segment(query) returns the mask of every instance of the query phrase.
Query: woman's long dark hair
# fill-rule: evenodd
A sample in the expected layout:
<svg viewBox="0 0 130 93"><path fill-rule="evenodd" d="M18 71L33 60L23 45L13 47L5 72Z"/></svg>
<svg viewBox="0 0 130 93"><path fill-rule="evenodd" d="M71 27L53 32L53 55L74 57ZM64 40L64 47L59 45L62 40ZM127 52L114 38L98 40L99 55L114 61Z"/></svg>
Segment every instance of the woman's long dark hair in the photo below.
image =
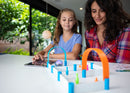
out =
<svg viewBox="0 0 130 93"><path fill-rule="evenodd" d="M125 12L122 7L122 4L120 0L88 0L85 7L85 15L84 24L87 30L90 31L91 28L95 26L96 26L96 24L91 15L91 6L94 1L98 2L97 3L100 7L106 14L106 22L103 24L106 25L106 28L104 32L104 37L105 39L107 35L107 41L113 41L119 34L121 30L122 32L124 27L125 28L129 26L130 20L130 15Z"/></svg>

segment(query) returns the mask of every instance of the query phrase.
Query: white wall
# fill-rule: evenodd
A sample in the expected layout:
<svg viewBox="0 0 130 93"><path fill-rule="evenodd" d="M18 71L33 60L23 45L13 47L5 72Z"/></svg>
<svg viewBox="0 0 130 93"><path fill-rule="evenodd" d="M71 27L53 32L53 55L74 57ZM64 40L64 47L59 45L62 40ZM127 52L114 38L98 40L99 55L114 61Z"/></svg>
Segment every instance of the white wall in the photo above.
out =
<svg viewBox="0 0 130 93"><path fill-rule="evenodd" d="M85 30L84 25L84 21L82 21L82 54L83 54L86 48L85 35Z"/></svg>
<svg viewBox="0 0 130 93"><path fill-rule="evenodd" d="M130 14L130 0L121 0L123 5L124 10L129 14Z"/></svg>

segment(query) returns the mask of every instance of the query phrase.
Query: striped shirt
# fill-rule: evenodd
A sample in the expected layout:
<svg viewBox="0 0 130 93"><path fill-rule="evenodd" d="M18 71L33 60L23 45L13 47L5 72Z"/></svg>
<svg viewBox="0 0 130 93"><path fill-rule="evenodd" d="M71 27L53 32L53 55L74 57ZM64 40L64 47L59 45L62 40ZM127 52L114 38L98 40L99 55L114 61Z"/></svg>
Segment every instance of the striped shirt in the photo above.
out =
<svg viewBox="0 0 130 93"><path fill-rule="evenodd" d="M117 36L117 38L111 42L108 43L106 40L104 40L102 45L99 44L98 36L97 35L96 31L96 27L92 28L89 33L87 30L85 33L86 44L87 48L98 48L102 50L106 55L109 61L109 62L118 63L129 63L130 65L130 28L125 28L122 33L119 34L119 36ZM89 60L98 61L100 61L100 59L98 55L95 51L92 51L89 55Z"/></svg>

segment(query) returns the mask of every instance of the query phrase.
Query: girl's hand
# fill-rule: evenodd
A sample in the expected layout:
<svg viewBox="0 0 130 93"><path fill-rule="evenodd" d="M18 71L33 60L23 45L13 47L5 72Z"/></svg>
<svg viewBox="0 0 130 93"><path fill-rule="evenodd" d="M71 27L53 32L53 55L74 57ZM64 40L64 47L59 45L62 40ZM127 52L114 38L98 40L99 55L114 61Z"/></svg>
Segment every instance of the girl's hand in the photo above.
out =
<svg viewBox="0 0 130 93"><path fill-rule="evenodd" d="M43 57L46 58L47 58L48 53L45 53Z"/></svg>
<svg viewBox="0 0 130 93"><path fill-rule="evenodd" d="M32 60L34 61L39 60L45 60L43 58L45 53L46 52L42 51L40 52L34 56Z"/></svg>
<svg viewBox="0 0 130 93"><path fill-rule="evenodd" d="M43 57L46 58L48 57L48 53L45 53ZM52 55L50 52L49 57L50 58L52 58L53 53Z"/></svg>

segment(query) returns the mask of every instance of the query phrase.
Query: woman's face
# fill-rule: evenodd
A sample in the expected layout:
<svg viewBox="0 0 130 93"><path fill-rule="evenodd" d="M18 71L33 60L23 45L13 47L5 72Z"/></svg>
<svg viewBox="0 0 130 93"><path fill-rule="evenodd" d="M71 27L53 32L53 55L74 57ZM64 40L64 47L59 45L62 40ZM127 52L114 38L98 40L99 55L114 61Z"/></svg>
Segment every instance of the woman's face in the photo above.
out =
<svg viewBox="0 0 130 93"><path fill-rule="evenodd" d="M60 22L61 26L63 29L63 31L71 31L75 23L75 21L73 13L69 11L66 11L62 13L61 16Z"/></svg>
<svg viewBox="0 0 130 93"><path fill-rule="evenodd" d="M106 20L106 14L103 10L103 9L100 8L96 1L94 1L91 6L91 14L93 19L97 25L102 25Z"/></svg>

